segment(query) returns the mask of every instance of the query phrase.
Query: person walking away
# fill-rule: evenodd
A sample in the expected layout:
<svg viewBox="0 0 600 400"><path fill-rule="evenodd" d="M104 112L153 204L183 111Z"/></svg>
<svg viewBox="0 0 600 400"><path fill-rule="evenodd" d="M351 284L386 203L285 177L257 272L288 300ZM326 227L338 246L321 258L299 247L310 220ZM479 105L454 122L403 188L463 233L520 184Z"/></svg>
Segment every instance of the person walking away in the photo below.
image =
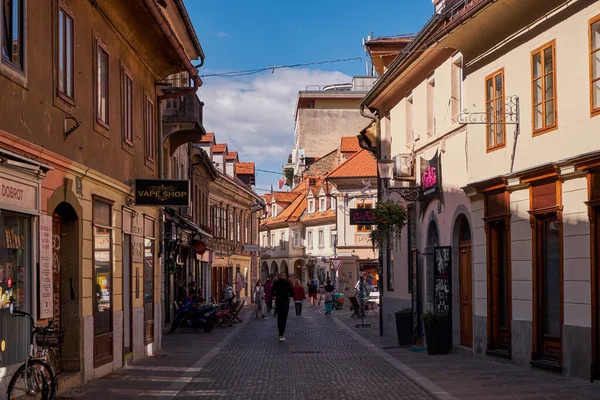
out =
<svg viewBox="0 0 600 400"><path fill-rule="evenodd" d="M294 283L293 290L293 294L295 306L296 316L301 316L302 310L303 300L305 299L306 295L304 288L302 284L299 279L296 279Z"/></svg>
<svg viewBox="0 0 600 400"><path fill-rule="evenodd" d="M325 315L330 315L332 311L333 303L333 296L335 289L331 282L331 279L327 279L326 284L324 288L325 294L324 293L325 309Z"/></svg>
<svg viewBox="0 0 600 400"><path fill-rule="evenodd" d="M264 285L264 291L266 306L267 313L270 313L272 310L272 284L270 278L267 278L267 279Z"/></svg>
<svg viewBox="0 0 600 400"><path fill-rule="evenodd" d="M229 283L230 282L226 281L224 286L223 295L223 300L229 304L229 309L231 306L234 298L234 294L233 289Z"/></svg>
<svg viewBox="0 0 600 400"><path fill-rule="evenodd" d="M265 317L264 310L264 299L265 295L264 288L260 279L256 282L256 284L254 289L253 298L254 296L255 308L256 318L258 318L258 315L260 311L263 319Z"/></svg>
<svg viewBox="0 0 600 400"><path fill-rule="evenodd" d="M310 302L311 307L314 307L316 302L317 293L318 289L315 283L315 282L313 278L308 285L308 291Z"/></svg>
<svg viewBox="0 0 600 400"><path fill-rule="evenodd" d="M279 279L273 284L272 292L275 297L275 311L277 315L277 320L279 336L279 342L286 341L284 336L289 308L289 299L294 296L294 294L292 286L286 278L286 273L282 272Z"/></svg>

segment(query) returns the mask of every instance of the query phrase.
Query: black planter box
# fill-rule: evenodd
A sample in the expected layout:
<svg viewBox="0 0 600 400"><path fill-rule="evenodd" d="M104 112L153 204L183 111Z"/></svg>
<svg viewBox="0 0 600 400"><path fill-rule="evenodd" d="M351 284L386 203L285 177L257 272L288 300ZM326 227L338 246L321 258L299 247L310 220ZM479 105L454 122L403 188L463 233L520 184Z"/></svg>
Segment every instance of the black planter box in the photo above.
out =
<svg viewBox="0 0 600 400"><path fill-rule="evenodd" d="M451 346L450 328L448 318L442 317L435 321L425 321L425 334L428 354L432 355L445 354L449 353Z"/></svg>
<svg viewBox="0 0 600 400"><path fill-rule="evenodd" d="M413 335L413 323L412 318L413 316L411 311L405 312L399 311L395 313L398 342L399 346L407 346L412 345Z"/></svg>

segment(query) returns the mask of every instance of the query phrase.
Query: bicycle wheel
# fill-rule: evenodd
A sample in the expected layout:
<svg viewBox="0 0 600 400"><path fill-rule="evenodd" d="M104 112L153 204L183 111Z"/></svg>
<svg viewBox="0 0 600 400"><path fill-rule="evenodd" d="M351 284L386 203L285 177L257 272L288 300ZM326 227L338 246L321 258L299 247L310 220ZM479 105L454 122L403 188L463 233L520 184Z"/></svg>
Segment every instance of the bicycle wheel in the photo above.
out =
<svg viewBox="0 0 600 400"><path fill-rule="evenodd" d="M59 349L54 347L50 347L46 349L47 353L46 356L45 361L50 367L55 377L58 371L59 363Z"/></svg>
<svg viewBox="0 0 600 400"><path fill-rule="evenodd" d="M31 359L28 363L21 365L12 377L7 390L9 400L24 398L32 398L42 400L52 400L56 391L56 386L55 377L49 365L41 360Z"/></svg>

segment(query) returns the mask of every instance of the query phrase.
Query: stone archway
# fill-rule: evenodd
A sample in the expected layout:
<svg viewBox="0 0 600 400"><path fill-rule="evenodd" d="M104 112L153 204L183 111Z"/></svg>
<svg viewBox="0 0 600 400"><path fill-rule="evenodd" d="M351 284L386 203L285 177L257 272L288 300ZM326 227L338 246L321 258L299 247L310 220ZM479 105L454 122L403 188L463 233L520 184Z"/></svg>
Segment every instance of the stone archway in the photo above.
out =
<svg viewBox="0 0 600 400"><path fill-rule="evenodd" d="M79 371L81 366L80 349L81 338L80 333L79 303L80 293L80 270L79 266L80 254L79 241L80 235L78 215L72 205L66 202L61 202L53 211L52 245L53 249L53 318L55 326L66 327L65 339L60 349L60 360L58 368L58 373L62 370L74 372Z"/></svg>
<svg viewBox="0 0 600 400"><path fill-rule="evenodd" d="M294 275L294 279L298 279L304 284L305 280L305 276L303 266L304 268L304 260L300 259L297 259L294 263L294 269L293 267Z"/></svg>
<svg viewBox="0 0 600 400"><path fill-rule="evenodd" d="M272 261L271 264L271 273L275 280L279 275L279 268L276 262L274 261Z"/></svg>
<svg viewBox="0 0 600 400"><path fill-rule="evenodd" d="M290 273L287 262L284 259L280 264L280 272L282 272L286 273L287 276L290 277Z"/></svg>
<svg viewBox="0 0 600 400"><path fill-rule="evenodd" d="M263 283L268 279L270 275L269 271L269 267L266 261L263 261L261 265L260 274L260 278Z"/></svg>

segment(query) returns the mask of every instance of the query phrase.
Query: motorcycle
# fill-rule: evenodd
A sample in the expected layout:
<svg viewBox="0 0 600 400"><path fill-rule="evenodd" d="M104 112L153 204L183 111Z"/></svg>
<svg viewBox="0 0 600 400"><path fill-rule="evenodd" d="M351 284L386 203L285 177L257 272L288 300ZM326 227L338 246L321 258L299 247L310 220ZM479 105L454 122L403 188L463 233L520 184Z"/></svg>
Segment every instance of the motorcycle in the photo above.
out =
<svg viewBox="0 0 600 400"><path fill-rule="evenodd" d="M178 306L177 310L175 312L175 316L170 329L170 333L172 333L179 327L187 327L197 329L201 329L205 332L211 332L217 324L217 310L211 305L200 305L188 298L185 298L182 304Z"/></svg>

